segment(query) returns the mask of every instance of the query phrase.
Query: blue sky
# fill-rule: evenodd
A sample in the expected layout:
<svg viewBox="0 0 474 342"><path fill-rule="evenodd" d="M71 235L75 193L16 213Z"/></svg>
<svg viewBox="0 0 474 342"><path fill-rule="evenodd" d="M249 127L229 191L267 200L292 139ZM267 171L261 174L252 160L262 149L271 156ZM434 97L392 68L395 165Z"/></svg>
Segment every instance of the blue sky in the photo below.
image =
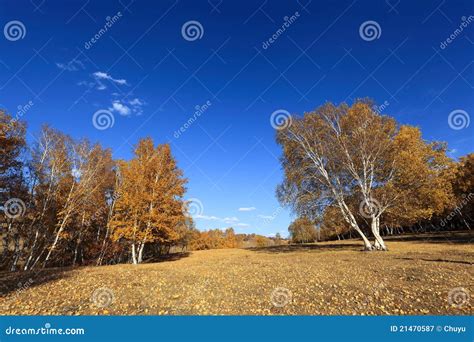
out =
<svg viewBox="0 0 474 342"><path fill-rule="evenodd" d="M473 123L468 124L473 113L474 65L474 6L472 1L328 1L324 3L306 0L274 3L265 1L83 1L1 0L0 17L3 34L0 38L0 106L28 122L30 132L36 132L42 123L47 123L75 137L87 137L113 149L115 158L130 158L133 145L142 137L152 136L156 143L169 142L180 166L189 180L187 199L194 199L197 228L204 229L233 226L237 232L286 235L292 217L286 209L280 208L275 196L275 188L282 178L271 115L279 109L296 115L312 110L327 101L351 101L359 97L371 97L386 108L382 111L397 118L400 122L420 126L425 138L448 141L453 158L473 151ZM113 126L97 130L92 117L97 112L113 117Z"/></svg>

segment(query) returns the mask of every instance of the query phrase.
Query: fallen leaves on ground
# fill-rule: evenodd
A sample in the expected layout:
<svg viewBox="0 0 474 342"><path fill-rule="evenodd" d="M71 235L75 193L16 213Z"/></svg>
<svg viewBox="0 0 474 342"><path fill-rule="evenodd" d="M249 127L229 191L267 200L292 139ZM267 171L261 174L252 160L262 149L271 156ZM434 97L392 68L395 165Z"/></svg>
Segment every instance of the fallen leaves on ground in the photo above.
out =
<svg viewBox="0 0 474 342"><path fill-rule="evenodd" d="M49 269L38 272L0 273L0 310L1 314L42 315L294 315L446 315L472 314L472 266L474 259L472 244L416 241L388 241L390 252L361 252L357 240L341 242L329 242L290 248L285 246L252 250L228 249L193 252L187 257L172 261L138 265L120 265L66 269ZM274 294L277 287L289 290ZM450 291L457 301L449 300Z"/></svg>

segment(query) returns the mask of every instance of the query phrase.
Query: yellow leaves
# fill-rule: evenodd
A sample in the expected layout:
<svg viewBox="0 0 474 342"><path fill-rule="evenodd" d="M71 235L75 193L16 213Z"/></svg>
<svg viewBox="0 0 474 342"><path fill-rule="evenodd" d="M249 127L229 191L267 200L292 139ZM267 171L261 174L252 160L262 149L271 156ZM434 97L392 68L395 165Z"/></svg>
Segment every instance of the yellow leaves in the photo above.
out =
<svg viewBox="0 0 474 342"><path fill-rule="evenodd" d="M135 157L129 161L121 161L119 165L121 178L118 187L118 192L123 195L118 198L112 221L112 228L121 230L121 236L139 241L166 243L176 240L180 234L175 230L179 223L185 222L181 199L185 191L184 186L186 182L182 177L182 171L177 168L169 146L166 144L155 147L151 138L146 138L139 141L135 149Z"/></svg>

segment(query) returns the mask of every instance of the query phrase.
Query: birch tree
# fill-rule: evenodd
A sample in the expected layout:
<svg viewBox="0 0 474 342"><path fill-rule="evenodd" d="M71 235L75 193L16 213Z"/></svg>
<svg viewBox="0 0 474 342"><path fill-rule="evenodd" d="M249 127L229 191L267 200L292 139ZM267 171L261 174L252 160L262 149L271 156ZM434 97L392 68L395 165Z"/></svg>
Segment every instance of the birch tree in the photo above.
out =
<svg viewBox="0 0 474 342"><path fill-rule="evenodd" d="M153 142L149 137L141 140L137 145L134 158L128 162L123 161L119 163L121 178L118 190L119 195L111 223L113 230L112 238L116 241L123 239L130 242L132 263L136 264L142 262L145 246L149 244L164 245L179 240L181 227L186 224L187 219L183 210L183 202L182 198L185 192L186 179L182 178L182 171L177 167L176 162L172 156L169 145L160 145L155 148Z"/></svg>
<svg viewBox="0 0 474 342"><path fill-rule="evenodd" d="M278 132L277 140L283 147L284 154L282 160L285 173L285 181L279 190L280 198L284 203L292 205L297 213L303 215L324 216L325 211L332 207L338 207L343 219L362 237L366 249L388 250L380 233L381 222L384 216L392 222L398 217L400 223L411 224L423 219L429 219L437 213L441 213L451 199L450 183L442 176L451 163L446 154L446 147L443 143L423 141L420 130L414 127L398 125L394 119L374 111L372 102L365 100L358 100L350 107L344 103L338 106L328 103L299 119L293 119L292 124ZM374 239L373 247L363 232L360 223L367 220ZM297 200L291 200L290 193Z"/></svg>
<svg viewBox="0 0 474 342"><path fill-rule="evenodd" d="M331 120L336 120L343 115L342 109L330 104L318 108L315 112L307 113L300 119L293 118L292 123L277 132L277 141L283 148L282 164L285 174L284 182L279 186L277 192L279 199L283 204L292 207L299 215L314 218L321 215L327 207L336 206L347 224L359 234L363 241L365 250L371 250L372 246L356 220L357 213L350 209L347 203L347 199L353 192L356 186L350 173L343 165L341 156L337 153L337 137L334 132L335 123Z"/></svg>

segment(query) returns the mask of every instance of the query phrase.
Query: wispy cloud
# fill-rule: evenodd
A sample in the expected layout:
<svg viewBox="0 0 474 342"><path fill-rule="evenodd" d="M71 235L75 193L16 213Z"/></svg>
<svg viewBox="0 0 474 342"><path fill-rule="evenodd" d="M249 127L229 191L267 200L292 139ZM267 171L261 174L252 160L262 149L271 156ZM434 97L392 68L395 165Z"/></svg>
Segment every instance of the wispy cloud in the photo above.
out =
<svg viewBox="0 0 474 342"><path fill-rule="evenodd" d="M206 220L211 220L215 221L220 220L219 218L215 216L211 216L198 214L199 215L195 215L194 218Z"/></svg>
<svg viewBox="0 0 474 342"><path fill-rule="evenodd" d="M96 80L107 80L115 83L121 85L127 85L127 81L124 79L116 79L112 77L112 76L105 72L98 71L93 74L93 75Z"/></svg>
<svg viewBox="0 0 474 342"><path fill-rule="evenodd" d="M275 217L271 215L258 215L258 217L266 220L273 220Z"/></svg>
<svg viewBox="0 0 474 342"><path fill-rule="evenodd" d="M85 68L85 66L83 62L79 60L75 59L67 63L56 63L56 66L60 69L66 71L73 71L84 70Z"/></svg>
<svg viewBox="0 0 474 342"><path fill-rule="evenodd" d="M199 214L201 215L195 215L194 218L196 219L200 219L210 221L214 221L224 223L230 225L242 227L248 227L249 225L245 223L241 223L239 219L236 217L224 217L224 218L211 215L203 215Z"/></svg>
<svg viewBox="0 0 474 342"><path fill-rule="evenodd" d="M108 73L100 71L95 71L91 76L93 80L94 81L82 81L77 84L80 85L86 86L90 88L94 88L98 90L103 90L107 89L107 85L106 82L111 82L118 85L129 85L126 79L117 79L108 74Z"/></svg>
<svg viewBox="0 0 474 342"><path fill-rule="evenodd" d="M238 209L238 211L243 212L247 212L256 210L256 208L254 207L242 207Z"/></svg>
<svg viewBox="0 0 474 342"><path fill-rule="evenodd" d="M111 106L109 109L110 111L119 113L119 114L124 116L128 116L132 114L141 115L143 112L143 107L146 103L142 100L135 98L131 100L113 100Z"/></svg>
<svg viewBox="0 0 474 342"><path fill-rule="evenodd" d="M233 224L232 223L240 222L238 221L240 220L236 217L226 217L221 220L225 223Z"/></svg>

